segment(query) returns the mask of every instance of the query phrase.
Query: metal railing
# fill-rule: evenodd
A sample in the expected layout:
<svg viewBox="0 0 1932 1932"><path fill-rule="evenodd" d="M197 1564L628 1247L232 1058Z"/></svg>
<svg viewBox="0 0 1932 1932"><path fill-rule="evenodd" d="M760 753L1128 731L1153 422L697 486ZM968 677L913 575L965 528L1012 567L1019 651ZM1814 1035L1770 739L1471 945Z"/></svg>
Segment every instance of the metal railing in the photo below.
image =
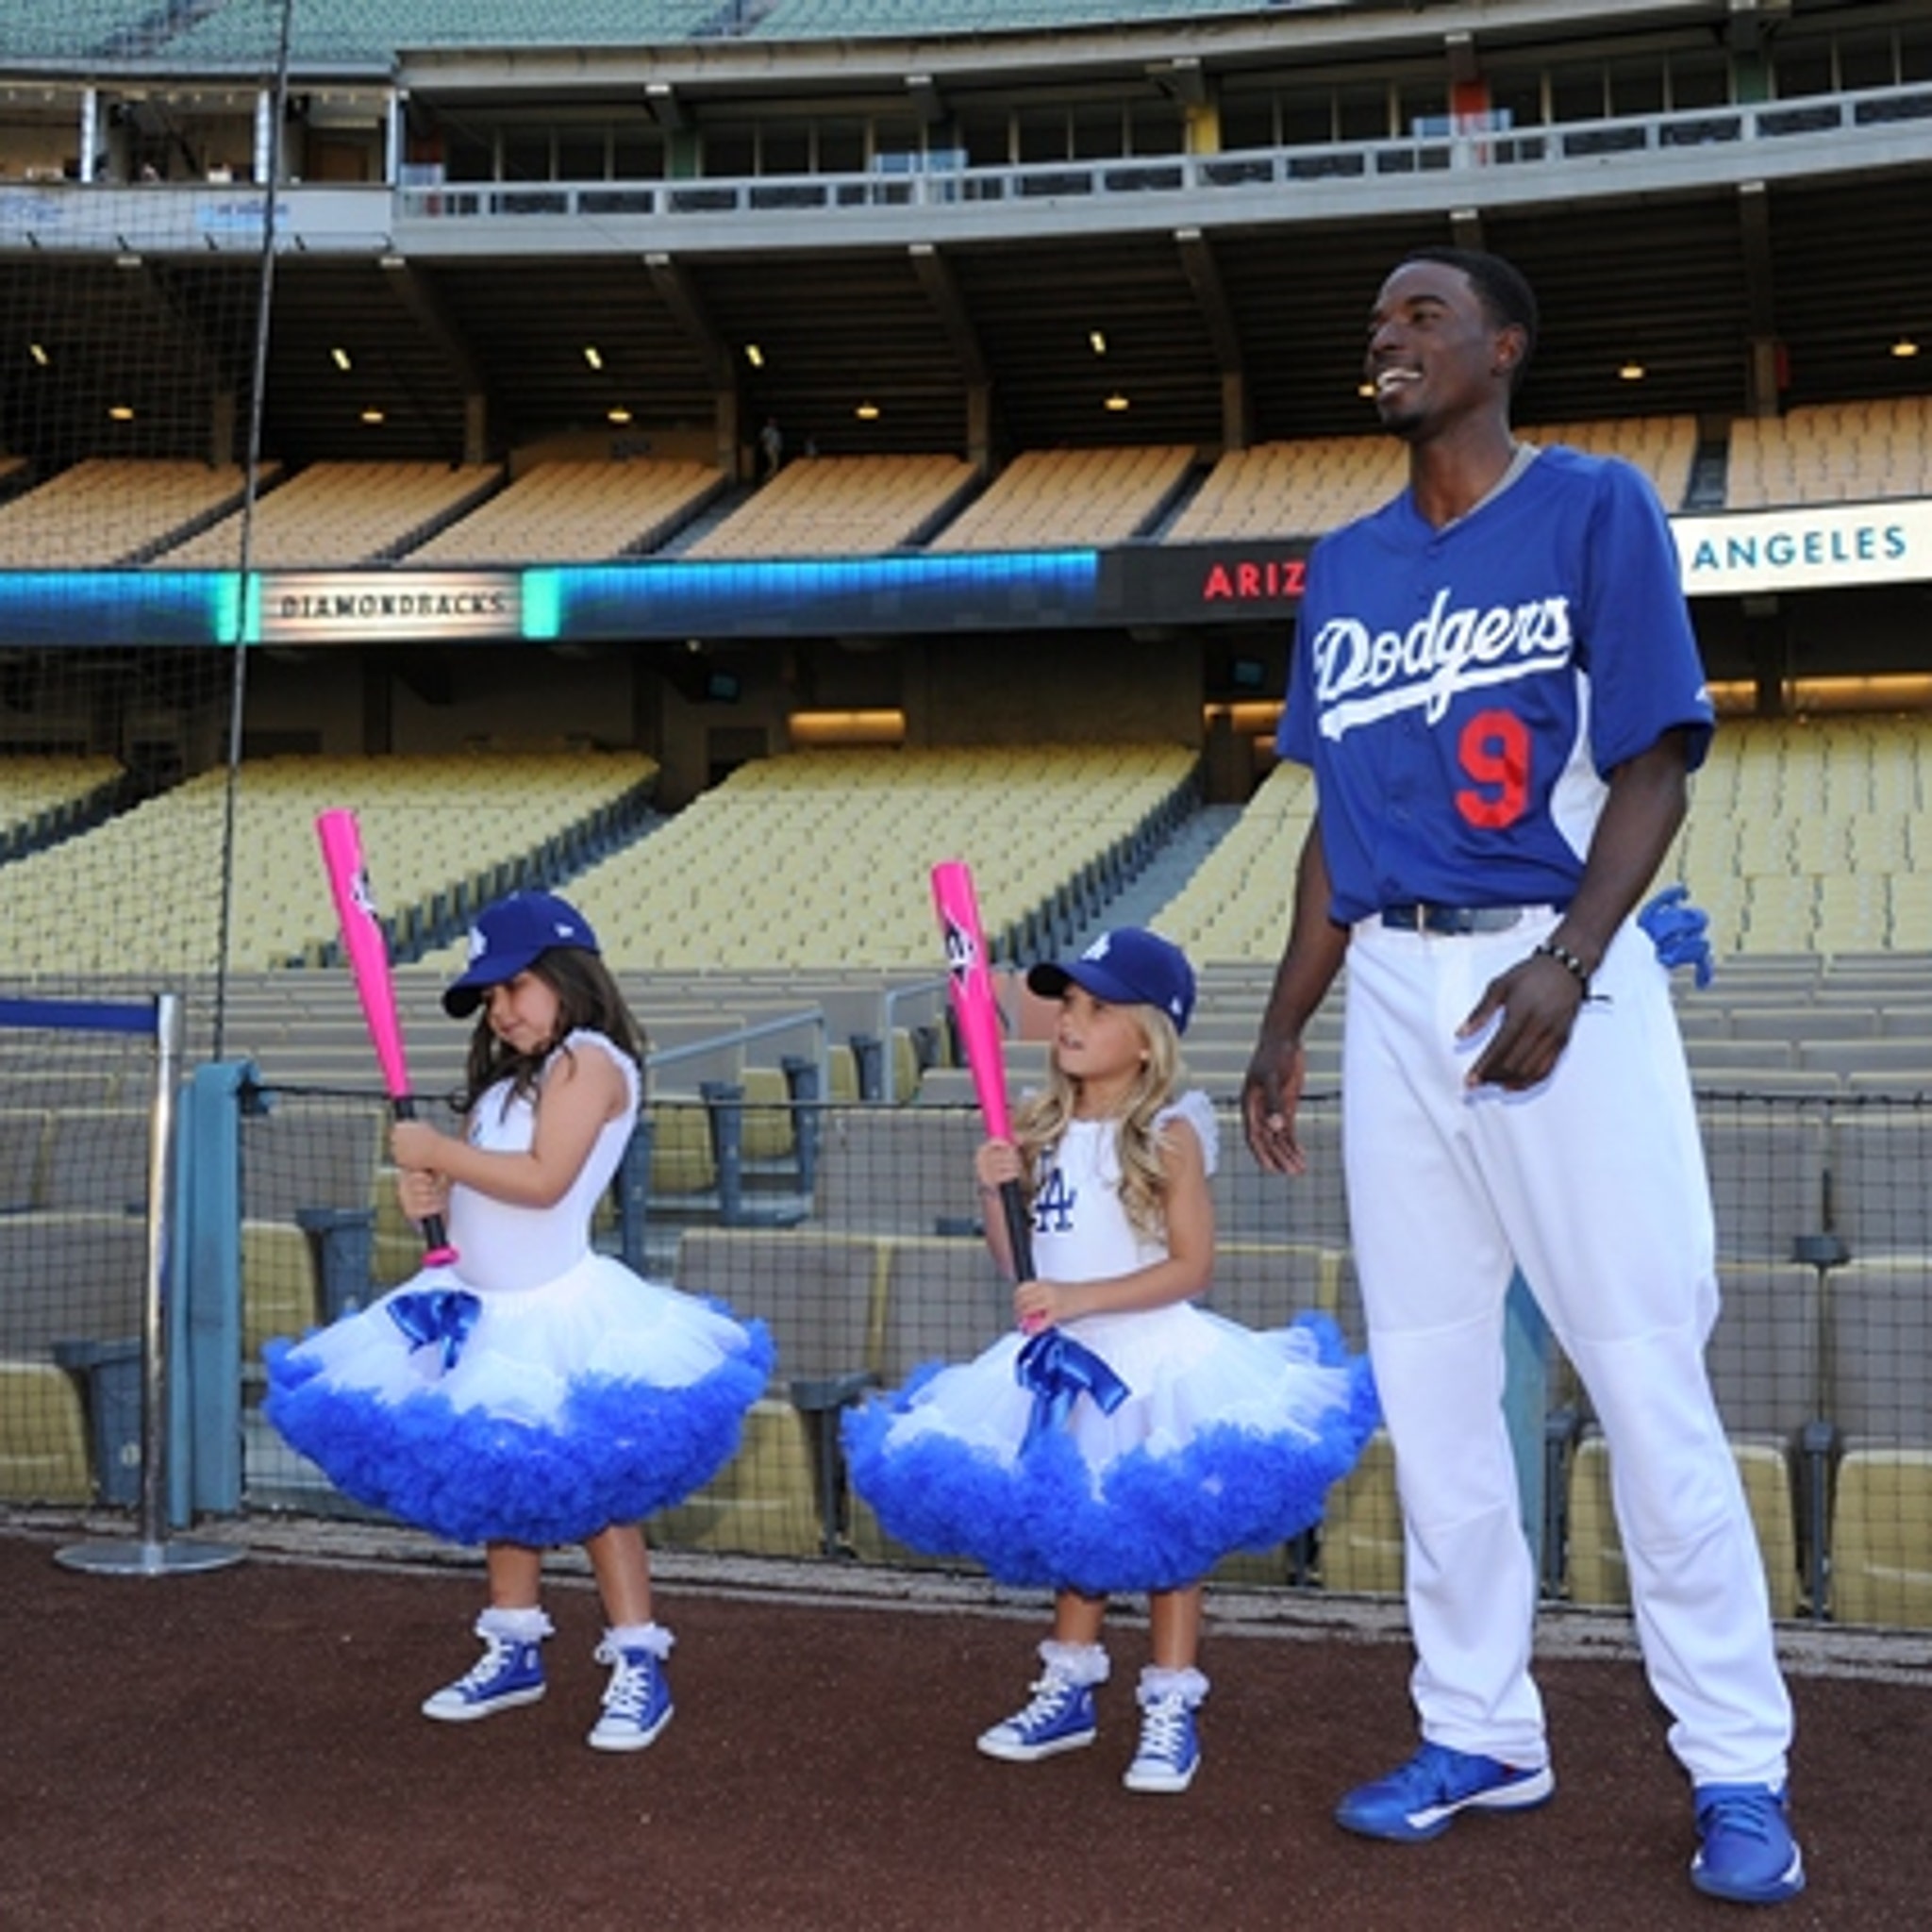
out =
<svg viewBox="0 0 1932 1932"><path fill-rule="evenodd" d="M888 230L891 217L917 218L922 234L998 233L1081 206L1097 225L1168 225L1181 219L1251 218L1248 203L1270 196L1278 218L1438 205L1448 199L1530 200L1752 175L1853 171L1932 156L1932 87L1918 85L1593 121L1437 132L1359 142L969 167L961 151L882 158L872 172L623 181L452 181L357 187L282 185L273 208L278 246L314 253L381 253L481 244L484 228L518 230L578 250L742 245L745 226L809 213L821 218L814 230L783 229L788 243L851 239L846 221ZM0 248L215 250L258 246L268 203L260 189L242 184L127 187L65 182L0 185Z"/></svg>

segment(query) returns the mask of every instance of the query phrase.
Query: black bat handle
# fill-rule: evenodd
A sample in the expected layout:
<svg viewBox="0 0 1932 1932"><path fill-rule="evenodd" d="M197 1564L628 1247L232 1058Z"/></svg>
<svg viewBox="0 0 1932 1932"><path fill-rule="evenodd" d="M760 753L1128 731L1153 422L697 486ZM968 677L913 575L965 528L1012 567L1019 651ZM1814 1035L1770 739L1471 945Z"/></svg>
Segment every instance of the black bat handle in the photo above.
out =
<svg viewBox="0 0 1932 1932"><path fill-rule="evenodd" d="M1011 1251L1016 1281L1024 1282L1033 1278L1033 1262L1031 1249L1031 1221L1020 1184L1016 1179L1001 1182L999 1192Z"/></svg>
<svg viewBox="0 0 1932 1932"><path fill-rule="evenodd" d="M455 1257L449 1243L443 1221L440 1215L431 1215L417 1223L424 1241L426 1257L433 1260L447 1260ZM414 1096L405 1094L392 1097L391 1103L392 1117L399 1122L418 1118Z"/></svg>

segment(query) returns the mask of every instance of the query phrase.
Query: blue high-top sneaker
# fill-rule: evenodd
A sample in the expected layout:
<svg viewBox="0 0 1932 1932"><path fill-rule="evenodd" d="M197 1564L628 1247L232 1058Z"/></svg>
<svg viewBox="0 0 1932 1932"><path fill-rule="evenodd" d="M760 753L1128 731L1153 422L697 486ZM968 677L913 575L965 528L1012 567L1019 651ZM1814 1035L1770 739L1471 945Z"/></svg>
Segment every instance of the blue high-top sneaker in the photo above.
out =
<svg viewBox="0 0 1932 1932"><path fill-rule="evenodd" d="M543 1698L546 1689L540 1641L509 1638L492 1630L481 1629L485 1654L466 1674L433 1693L421 1707L424 1715L436 1721L458 1723L479 1720L499 1711L533 1703Z"/></svg>
<svg viewBox="0 0 1932 1932"><path fill-rule="evenodd" d="M986 1755L1008 1761L1028 1762L1092 1744L1097 1729L1092 1686L1075 1682L1051 1666L1032 1687L1033 1698L1024 1709L980 1735L977 1748Z"/></svg>
<svg viewBox="0 0 1932 1932"><path fill-rule="evenodd" d="M613 1753L643 1750L656 1740L675 1713L661 1658L649 1647L620 1646L608 1639L597 1647L596 1660L612 1668L612 1675L604 1694L602 1714L587 1738L591 1748Z"/></svg>

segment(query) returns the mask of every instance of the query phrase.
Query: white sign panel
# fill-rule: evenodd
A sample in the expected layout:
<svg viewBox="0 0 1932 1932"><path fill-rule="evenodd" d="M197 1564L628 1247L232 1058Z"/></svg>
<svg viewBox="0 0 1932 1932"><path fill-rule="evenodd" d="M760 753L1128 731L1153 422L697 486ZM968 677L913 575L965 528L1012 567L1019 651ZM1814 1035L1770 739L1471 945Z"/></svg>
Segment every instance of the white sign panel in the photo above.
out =
<svg viewBox="0 0 1932 1932"><path fill-rule="evenodd" d="M1774 510L1675 517L1672 522L1686 591L1690 596L1870 585L1888 582L1932 581L1932 501L1904 500L1806 507Z"/></svg>
<svg viewBox="0 0 1932 1932"><path fill-rule="evenodd" d="M263 641L358 642L376 641L519 637L522 626L521 579L515 572L394 574L319 573L268 573L261 579L259 636Z"/></svg>

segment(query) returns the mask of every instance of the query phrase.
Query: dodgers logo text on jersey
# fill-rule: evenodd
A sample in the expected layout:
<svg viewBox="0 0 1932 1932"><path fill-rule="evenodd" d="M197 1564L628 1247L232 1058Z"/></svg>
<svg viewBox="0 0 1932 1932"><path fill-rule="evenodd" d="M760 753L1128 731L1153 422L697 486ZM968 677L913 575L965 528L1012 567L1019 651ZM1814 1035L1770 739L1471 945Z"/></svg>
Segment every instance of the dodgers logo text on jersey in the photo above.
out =
<svg viewBox="0 0 1932 1932"><path fill-rule="evenodd" d="M1056 1162L1046 1171L1033 1203L1035 1233L1044 1235L1050 1233L1065 1234L1072 1229L1072 1214L1077 1199L1077 1191L1069 1182L1063 1171Z"/></svg>
<svg viewBox="0 0 1932 1932"><path fill-rule="evenodd" d="M1564 669L1569 664L1573 641L1568 598L1559 594L1517 605L1452 607L1453 588L1440 590L1426 614L1407 629L1375 631L1358 617L1337 616L1324 623L1313 640L1313 664L1322 734L1338 741L1354 727L1419 707L1430 725L1439 723L1458 692Z"/></svg>

